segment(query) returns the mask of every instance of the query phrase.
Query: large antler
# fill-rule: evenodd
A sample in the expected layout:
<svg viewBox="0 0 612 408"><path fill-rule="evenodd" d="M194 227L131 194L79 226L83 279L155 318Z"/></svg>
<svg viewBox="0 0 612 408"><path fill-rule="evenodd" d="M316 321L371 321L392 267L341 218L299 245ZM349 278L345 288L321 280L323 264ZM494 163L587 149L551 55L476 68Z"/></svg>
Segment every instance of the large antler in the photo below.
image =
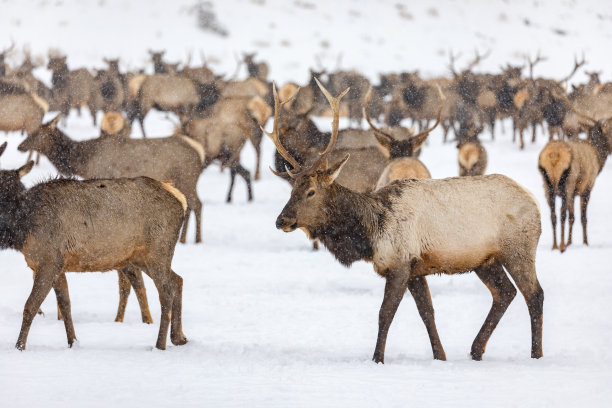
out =
<svg viewBox="0 0 612 408"><path fill-rule="evenodd" d="M288 161L294 169L298 171L301 170L301 166L289 153L284 147L280 141L278 130L278 122L282 108L282 106L294 99L299 91L299 87L296 91L294 95L281 103L276 88L275 83L273 83L273 97L275 106L273 124L273 128L271 132L268 132L261 126L262 131L269 137L270 137L280 155ZM271 171L276 175L285 179L286 174L290 174L287 168L287 173L280 173L271 168Z"/></svg>
<svg viewBox="0 0 612 408"><path fill-rule="evenodd" d="M315 78L317 84L325 96L329 103L331 108L333 117L331 131L330 141L324 151L320 153L320 156L309 166L296 172L287 169L287 173L294 179L301 175L315 171L321 167L321 165L327 162L327 157L335 145L337 141L339 130L339 110L340 100L347 94L351 87L345 89L341 94L334 98L323 85Z"/></svg>
<svg viewBox="0 0 612 408"><path fill-rule="evenodd" d="M440 98L440 102L436 116L436 121L432 127L421 132L415 135L411 136L411 138L416 140L417 143L422 143L429 134L432 131L438 126L441 120L441 113L446 99L439 85L435 84ZM363 114L365 117L367 122L374 131L377 138L381 144L386 144L380 140L378 136L383 136L391 140L395 139L391 134L384 131L377 127L371 122L368 111L363 106ZM367 106L371 97L371 91L372 89L371 86L366 95L365 101Z"/></svg>
<svg viewBox="0 0 612 408"><path fill-rule="evenodd" d="M529 71L530 79L533 80L533 69L536 64L540 62L548 60L547 59L547 58L541 56L540 51L538 51L536 58L532 61L530 57L527 57L527 61L529 66Z"/></svg>
<svg viewBox="0 0 612 408"><path fill-rule="evenodd" d="M461 55L460 53L456 54L457 55L453 54L452 50L449 50L449 65L448 67L453 75L453 76L457 77L458 75L459 74L455 71L455 67L454 67L456 59L460 57Z"/></svg>
<svg viewBox="0 0 612 408"><path fill-rule="evenodd" d="M366 119L367 122L373 130L375 136L379 142L383 145L390 143L391 140L394 140L394 138L391 134L384 131L373 124L371 120L369 114L369 110L365 108L369 105L371 98L372 91L372 87L370 86L366 94L365 99L365 105L362 109L363 115Z"/></svg>
<svg viewBox="0 0 612 408"><path fill-rule="evenodd" d="M486 58L490 55L491 51L490 49L484 54L480 55L477 49L475 52L475 57L473 61L468 65L464 71L470 71L484 59Z"/></svg>
<svg viewBox="0 0 612 408"><path fill-rule="evenodd" d="M582 57L582 61L578 61L577 57L575 55L574 60L574 67L572 71L568 76L563 79L559 81L561 83L569 81L581 66L585 65L586 61L583 53Z"/></svg>

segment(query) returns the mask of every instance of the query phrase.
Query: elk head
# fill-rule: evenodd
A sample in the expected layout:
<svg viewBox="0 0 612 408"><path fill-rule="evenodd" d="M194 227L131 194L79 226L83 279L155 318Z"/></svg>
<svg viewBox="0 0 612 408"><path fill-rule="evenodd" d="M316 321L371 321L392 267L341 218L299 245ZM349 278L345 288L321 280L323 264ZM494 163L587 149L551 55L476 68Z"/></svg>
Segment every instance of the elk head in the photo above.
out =
<svg viewBox="0 0 612 408"><path fill-rule="evenodd" d="M118 73L119 71L119 59L111 59L103 58L103 60L108 66L108 71Z"/></svg>
<svg viewBox="0 0 612 408"><path fill-rule="evenodd" d="M416 134L411 134L406 138L402 140L398 139L390 132L380 129L373 124L370 118L369 113L365 107L363 107L363 114L372 129L377 140L383 149L387 151L390 159L405 157L414 157L427 138L430 132L434 130L440 122L442 109L445 102L445 97L438 85L436 85L438 93L440 98L440 102L437 113L436 121L432 127ZM368 106L371 98L372 88L370 87L365 98L365 106Z"/></svg>
<svg viewBox="0 0 612 408"><path fill-rule="evenodd" d="M49 61L47 65L47 68L52 71L59 71L65 69L67 69L67 57L65 56L49 56Z"/></svg>
<svg viewBox="0 0 612 408"><path fill-rule="evenodd" d="M18 146L18 150L22 152L33 150L41 152L48 151L52 145L54 140L54 136L59 132L62 132L56 127L62 115L59 114L49 122L41 125L36 131L27 136L25 140Z"/></svg>
<svg viewBox="0 0 612 408"><path fill-rule="evenodd" d="M273 89L275 109L272 133L265 132L273 141L280 155L291 164L293 170L286 169L282 174L272 170L274 174L282 178L291 178L293 182L293 188L289 200L276 220L276 227L286 232L290 232L300 227L311 237L312 231L317 230L328 223L329 209L333 204L333 189L334 181L338 176L349 157L348 155L332 166L328 168L327 157L333 148L338 138L339 118L339 104L341 99L349 91L349 87L337 97L333 98L315 77L317 84L327 99L331 107L333 116L331 135L328 145L316 160L309 166L303 168L288 152L280 141L278 131L278 123L282 105L289 101L280 102L274 85Z"/></svg>

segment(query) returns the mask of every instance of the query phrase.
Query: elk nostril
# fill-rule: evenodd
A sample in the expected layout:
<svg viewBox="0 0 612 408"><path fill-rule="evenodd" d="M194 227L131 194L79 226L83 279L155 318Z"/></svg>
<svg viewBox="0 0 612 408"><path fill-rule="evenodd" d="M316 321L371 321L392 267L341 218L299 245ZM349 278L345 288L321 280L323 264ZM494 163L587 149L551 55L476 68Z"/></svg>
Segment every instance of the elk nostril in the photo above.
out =
<svg viewBox="0 0 612 408"><path fill-rule="evenodd" d="M280 217L278 217L276 221L276 228L279 229L283 226L284 220Z"/></svg>

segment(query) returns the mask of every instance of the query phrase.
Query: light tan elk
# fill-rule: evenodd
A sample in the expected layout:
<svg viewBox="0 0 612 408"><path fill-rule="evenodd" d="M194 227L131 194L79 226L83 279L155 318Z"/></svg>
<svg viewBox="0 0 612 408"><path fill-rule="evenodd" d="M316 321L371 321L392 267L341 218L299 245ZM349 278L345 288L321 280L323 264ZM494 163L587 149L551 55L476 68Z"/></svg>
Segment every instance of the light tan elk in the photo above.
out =
<svg viewBox="0 0 612 408"><path fill-rule="evenodd" d="M75 108L80 116L81 107L87 106L91 114L94 126L96 126L97 96L95 79L91 73L85 68L69 71L67 63L67 56L61 57L50 57L47 68L52 71L52 110L58 110L67 117L71 109Z"/></svg>
<svg viewBox="0 0 612 408"><path fill-rule="evenodd" d="M543 178L545 191L550 209L553 232L553 250L559 248L562 253L572 243L572 232L574 220L574 196L580 196L581 212L581 222L583 229L583 243L588 246L587 229L587 208L591 193L598 175L601 171L612 149L610 142L612 133L612 117L604 120L596 120L575 110L573 111L593 122L589 127L589 140L552 141L547 144L539 155L538 168ZM560 220L561 228L560 243L557 247L556 218L555 200L558 195L561 199ZM565 243L565 223L567 215L569 215L569 224L568 239Z"/></svg>
<svg viewBox="0 0 612 408"><path fill-rule="evenodd" d="M138 75L133 77L129 83L130 92L132 99L131 106L128 107L128 118L131 124L136 117L139 122L144 136L146 137L144 126L144 120L149 111L153 108L163 111L173 112L181 118L187 117L195 110L201 111L214 104L219 96L215 83L202 84L183 76L164 74L155 74L150 76Z"/></svg>
<svg viewBox="0 0 612 408"><path fill-rule="evenodd" d="M338 138L339 103L346 90L335 99L321 86L333 110L332 133L329 143L318 160L304 168L283 148L278 133L279 100L275 94L275 118L271 137L280 153L293 165L293 169L277 175L292 177L294 185L289 200L276 220L276 227L286 232L301 228L314 238L319 239L342 264L347 266L358 260L373 262L375 271L386 279L383 303L380 310L378 337L373 358L374 362L383 362L388 330L406 289L410 290L430 337L434 358L444 360L445 354L436 329L432 304L425 277L437 273L455 274L474 270L493 295L493 305L471 348L472 358L480 361L491 334L517 292L504 271L505 267L526 299L530 316L532 337L531 356L536 359L542 356L543 291L538 282L535 267L535 256L541 229L538 205L532 194L512 180L501 175L433 180L423 179L398 180L372 193L357 193L335 182L349 157L327 167L328 156ZM485 212L479 202L488 202Z"/></svg>
<svg viewBox="0 0 612 408"><path fill-rule="evenodd" d="M441 114L445 99L439 86L437 86L439 94L440 100L435 124L430 128L417 134L409 135L403 140L396 139L392 133L380 129L373 124L365 107L363 109L363 114L373 131L376 138L383 148L388 151L389 161L377 182L376 189L383 187L395 180L413 178L431 178L431 174L425 165L416 157L430 132L434 130L440 122ZM366 95L366 105L368 105L371 95L372 87ZM405 129L401 127L395 127L395 129Z"/></svg>
<svg viewBox="0 0 612 408"><path fill-rule="evenodd" d="M41 124L45 113L49 108L48 104L34 93L27 92L25 89L12 88L11 92L5 93L0 92L0 130L7 132L16 131L25 131L26 134L31 134L36 131Z"/></svg>
<svg viewBox="0 0 612 408"><path fill-rule="evenodd" d="M182 330L182 278L171 270L171 262L186 208L185 197L173 186L145 177L130 179L104 179L80 181L71 179L59 179L39 184L27 190L20 180L34 166L32 161L17 170L0 171L1 223L0 248L10 248L20 251L34 274L33 288L25 304L22 324L16 345L19 350L25 350L30 326L41 304L53 287L64 321L68 344L71 347L76 339L65 272L85 272L121 269L132 279L130 271L143 269L152 279L158 288L162 311L156 348L165 349L168 329L171 325L171 342L178 346L187 342Z"/></svg>
<svg viewBox="0 0 612 408"><path fill-rule="evenodd" d="M61 114L51 121L43 125L18 146L19 151L35 150L45 155L62 175L69 176L75 175L86 179L124 177L148 176L158 180L171 182L186 196L187 208L184 227L181 234L181 242L185 242L190 212L194 211L196 219L196 242L201 242L201 202L197 195L196 185L203 168L204 149L198 142L186 137L173 137L146 139L134 139L115 137L106 137L77 142L72 140L57 127Z"/></svg>
<svg viewBox="0 0 612 408"><path fill-rule="evenodd" d="M471 120L468 125L461 124L458 134L459 141L457 145L458 151L459 176L479 176L484 175L488 163L488 159L486 150L477 135L483 131L482 124L477 127Z"/></svg>

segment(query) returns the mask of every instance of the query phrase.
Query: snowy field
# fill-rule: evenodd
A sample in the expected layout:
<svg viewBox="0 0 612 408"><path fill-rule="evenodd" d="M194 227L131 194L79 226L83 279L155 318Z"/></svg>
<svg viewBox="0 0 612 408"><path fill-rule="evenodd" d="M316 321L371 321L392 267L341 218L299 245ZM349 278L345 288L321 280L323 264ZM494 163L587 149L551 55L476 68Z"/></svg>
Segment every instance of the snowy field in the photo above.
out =
<svg viewBox="0 0 612 408"><path fill-rule="evenodd" d="M314 253L301 231L286 234L275 229L274 222L289 196L290 187L266 169L273 159L273 144L264 139L262 179L254 184L255 201L247 204L245 183L237 182L233 204L224 204L229 175L212 166L203 173L197 189L204 202L203 244L178 245L172 268L184 278L183 325L189 344L160 351L153 349L158 330L159 304L151 279L145 278L154 325L142 325L135 296L131 295L124 323L113 323L118 299L116 273L67 274L78 345L67 350L63 323L55 319L55 297L51 294L42 306L47 315L34 318L25 353L14 350L23 308L31 287L31 273L19 252L0 251L0 405L4 407L80 407L255 406L260 407L317 406L454 406L603 407L612 406L612 298L612 217L612 169L609 162L598 177L589 205L589 247L583 246L578 216L572 246L563 254L553 251L549 213L536 160L547 138L540 133L536 144L528 143L522 152L511 141L510 122L505 122L506 134L498 133L495 143L483 137L489 156L488 173L504 173L528 188L540 201L543 231L537 255L537 273L545 294L543 359L531 360L529 314L520 293L510 306L490 340L482 362L471 361L469 348L491 305L490 293L474 274L429 277L437 325L449 361L433 361L427 333L409 293L400 307L389 334L384 366L371 362L384 283L365 262L345 269L324 250ZM220 62L214 68L231 73L235 65L233 53L257 49L271 67L271 79L304 81L316 54L334 69L338 52L343 52L342 68L356 68L375 79L378 72L420 69L424 74L447 75L445 50L463 51L465 60L475 47L494 49L481 70L496 71L501 63L520 62L520 53L541 51L549 57L536 74L560 78L570 71L574 52L585 51L589 70L602 70L601 80L611 80L612 6L604 2L448 2L405 5L403 10L412 18L400 17L395 2L338 2L213 1L213 9L230 34L224 38L198 31L187 0L174 7L163 1L0 2L0 41L27 43L36 54L54 46L67 52L74 65L102 66L102 57L123 56L125 68L145 65L146 49L168 48L168 60L184 60L188 49L202 49ZM441 131L435 130L421 156L435 178L457 175L455 145L442 143ZM0 143L10 142L0 161L1 169L18 168L27 158L15 149L22 139L18 134L0 135ZM98 134L86 112L81 118L72 113L64 130L72 137L82 140ZM45 157L23 181L30 186L57 173ZM169 135L172 124L154 111L145 122L150 134ZM254 169L254 150L247 144L241 159L248 169ZM317 120L321 128L329 128L329 119ZM565 36L554 33L554 29L566 30ZM193 223L187 236L193 242ZM113 29L103 32L106 20ZM41 79L50 74L40 69Z"/></svg>

